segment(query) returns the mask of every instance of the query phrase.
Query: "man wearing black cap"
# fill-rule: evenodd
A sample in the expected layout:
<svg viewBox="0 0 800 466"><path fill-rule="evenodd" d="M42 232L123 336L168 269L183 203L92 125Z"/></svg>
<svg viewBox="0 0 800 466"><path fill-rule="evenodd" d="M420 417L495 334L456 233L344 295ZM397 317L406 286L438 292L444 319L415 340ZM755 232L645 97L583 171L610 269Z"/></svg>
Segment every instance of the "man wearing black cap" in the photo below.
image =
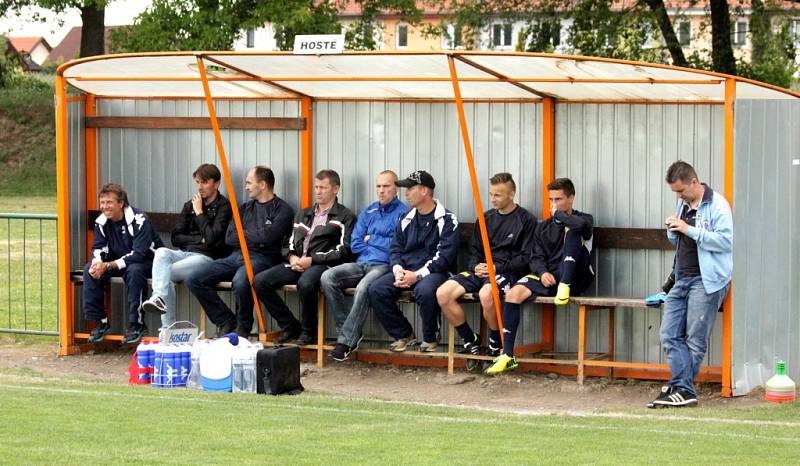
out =
<svg viewBox="0 0 800 466"><path fill-rule="evenodd" d="M389 346L392 351L401 352L417 342L411 325L401 312L395 301L396 297L405 290L412 290L415 301L419 307L423 326L423 339L419 351L430 352L436 350L440 308L436 298L436 289L448 279L455 268L457 259L458 239L456 228L458 223L455 215L444 207L433 197L435 185L434 179L428 172L419 170L412 173L408 178L395 182L398 187L406 188L405 197L411 208L410 212L400 221L390 248L390 263L392 270L372 283L369 289L370 303L382 325L396 341Z"/></svg>

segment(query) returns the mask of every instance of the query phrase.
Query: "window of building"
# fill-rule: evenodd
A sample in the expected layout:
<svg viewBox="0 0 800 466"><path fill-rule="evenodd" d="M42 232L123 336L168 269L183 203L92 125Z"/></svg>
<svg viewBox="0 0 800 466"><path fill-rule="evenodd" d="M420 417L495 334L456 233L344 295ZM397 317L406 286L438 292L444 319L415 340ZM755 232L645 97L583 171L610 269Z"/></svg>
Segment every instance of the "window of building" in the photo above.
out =
<svg viewBox="0 0 800 466"><path fill-rule="evenodd" d="M255 33L254 29L248 29L246 32L246 47L249 48L254 48L255 46Z"/></svg>
<svg viewBox="0 0 800 466"><path fill-rule="evenodd" d="M503 24L497 23L492 26L492 44L493 48L510 47L512 46L512 24Z"/></svg>
<svg viewBox="0 0 800 466"><path fill-rule="evenodd" d="M732 42L734 46L741 47L746 44L746 40L748 29L748 22L744 20L734 22L734 27L732 33Z"/></svg>
<svg viewBox="0 0 800 466"><path fill-rule="evenodd" d="M677 33L679 44L682 46L689 46L691 43L691 24L688 20L678 21Z"/></svg>
<svg viewBox="0 0 800 466"><path fill-rule="evenodd" d="M791 35L796 47L800 47L800 19L795 19L791 21Z"/></svg>
<svg viewBox="0 0 800 466"><path fill-rule="evenodd" d="M463 47L462 40L462 31L461 27L453 24L447 25L445 33L442 38L442 45L443 49L459 49Z"/></svg>
<svg viewBox="0 0 800 466"><path fill-rule="evenodd" d="M397 26L396 42L396 46L398 49L403 48L408 48L408 25L404 24L401 24Z"/></svg>

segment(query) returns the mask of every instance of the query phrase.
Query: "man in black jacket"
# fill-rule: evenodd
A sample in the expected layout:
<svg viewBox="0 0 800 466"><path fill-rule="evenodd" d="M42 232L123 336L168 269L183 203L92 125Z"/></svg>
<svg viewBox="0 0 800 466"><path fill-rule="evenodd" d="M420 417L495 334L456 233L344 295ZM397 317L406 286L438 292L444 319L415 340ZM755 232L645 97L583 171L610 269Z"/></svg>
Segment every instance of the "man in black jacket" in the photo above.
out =
<svg viewBox="0 0 800 466"><path fill-rule="evenodd" d="M314 191L316 204L297 213L292 234L283 250L284 262L260 273L253 280L258 297L283 330L276 343L283 343L296 339L298 344L305 345L314 342L317 329L317 308L321 274L328 268L351 260L350 239L356 216L349 209L338 203L337 195L340 188L340 179L338 173L332 170L322 170L315 175ZM288 284L296 284L301 307L300 312L301 322L297 320L277 292L278 288Z"/></svg>
<svg viewBox="0 0 800 466"><path fill-rule="evenodd" d="M253 311L254 303L234 222L230 221L228 226L224 242L235 250L228 256L215 261L190 274L186 281L187 286L203 307L207 315L217 327L217 334L222 335L235 330L241 336L246 337L251 334L254 321ZM283 239L290 233L294 211L290 205L274 194L275 176L270 168L263 166L256 166L248 172L245 182L245 188L251 199L239 208L252 267L254 275L271 267L281 260L280 252ZM221 300L214 288L217 282L231 280L237 306L237 315L233 314L229 307Z"/></svg>
<svg viewBox="0 0 800 466"><path fill-rule="evenodd" d="M398 224L390 249L390 263L392 270L373 282L369 289L370 303L382 325L395 340L390 346L390 351L401 352L417 342L412 327L395 302L396 297L405 290L412 290L422 318L423 339L419 351L434 352L438 344L438 332L440 308L436 299L436 289L450 277L456 266L458 244L457 217L434 198L435 181L427 171L414 171L407 179L395 182L397 186L406 188L405 197L412 209Z"/></svg>
<svg viewBox="0 0 800 466"><path fill-rule="evenodd" d="M593 229L593 216L573 209L575 190L573 183L567 178L557 178L548 184L548 188L552 216L538 226L534 240L534 247L530 269L531 273L523 277L506 293L503 317L504 353L497 357L485 373L493 376L515 368L519 365L513 355L516 333L519 325L521 304L537 296L555 296L555 303L561 305L567 304L571 293L579 296L592 282L595 276L591 266L591 253Z"/></svg>
<svg viewBox="0 0 800 466"><path fill-rule="evenodd" d="M494 265L496 281L501 295L509 289L511 285L528 272L536 223L536 218L528 211L514 202L516 185L510 173L498 173L490 179L489 197L493 208L485 212L486 227ZM478 293L484 315L490 328L487 354L494 357L499 355L501 347L501 340L497 322L488 269L480 230L476 224L470 247L471 252L467 270L450 278L437 291L437 299L445 317L452 323L464 342L464 352L475 355L479 354L480 346L479 336L473 332L466 320L464 312L458 301L465 293ZM477 369L479 361L469 358L466 362L467 370L471 372Z"/></svg>
<svg viewBox="0 0 800 466"><path fill-rule="evenodd" d="M121 343L125 344L138 342L146 332L140 311L140 305L147 286L147 278L150 276L154 251L164 245L142 211L129 205L126 191L118 184L106 184L101 189L98 196L101 213L95 220L94 237L91 262L85 265L83 277L84 281L83 300L87 320L93 320L97 323L88 340L90 342L100 342L110 330L104 303L105 287L111 277L123 277L127 289L128 313L128 328Z"/></svg>
<svg viewBox="0 0 800 466"><path fill-rule="evenodd" d="M201 164L192 175L197 187L197 191L192 198L184 204L177 224L171 235L172 244L178 251L165 247L157 249L153 262L152 285L152 293L150 298L142 303L142 310L161 315L162 327L167 327L176 321L176 306L175 283L184 281L191 272L229 254L231 249L225 244L225 233L233 213L228 199L219 192L221 173L214 164Z"/></svg>

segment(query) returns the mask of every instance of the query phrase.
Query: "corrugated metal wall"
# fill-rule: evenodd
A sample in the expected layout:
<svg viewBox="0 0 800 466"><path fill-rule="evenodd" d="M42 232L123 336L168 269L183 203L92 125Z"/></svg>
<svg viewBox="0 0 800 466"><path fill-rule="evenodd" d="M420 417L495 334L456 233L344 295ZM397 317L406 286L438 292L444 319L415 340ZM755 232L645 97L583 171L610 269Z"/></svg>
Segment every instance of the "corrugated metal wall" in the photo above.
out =
<svg viewBox="0 0 800 466"><path fill-rule="evenodd" d="M734 204L735 224L733 344L733 386L735 395L745 394L755 387L764 384L774 373L775 361L785 359L790 377L800 381L800 234L800 110L800 99L764 101L737 100L735 110L735 185Z"/></svg>
<svg viewBox="0 0 800 466"><path fill-rule="evenodd" d="M594 215L595 226L646 228L661 228L664 218L673 213L676 198L664 181L666 170L672 162L682 159L694 165L703 181L721 191L723 180L723 107L708 105L659 105L559 104L556 111L556 176L571 177L576 187L576 208ZM670 251L642 250L598 250L596 254L597 278L594 288L587 293L640 297L656 292L671 269L674 254ZM660 310L618 309L616 320L616 350L618 359L651 362L666 362L661 352L659 338ZM576 351L577 338L577 308L571 305L568 311L558 311L556 317L556 350ZM606 310L590 313L588 324L588 351L606 351L608 330ZM714 365L720 365L721 317L715 327L707 358Z"/></svg>
<svg viewBox="0 0 800 466"><path fill-rule="evenodd" d="M357 212L374 201L374 178L383 169L392 169L403 178L416 169L428 170L436 180L436 196L446 207L455 212L460 222L476 222L476 215L455 105L442 103L320 102L315 105L314 120L314 164L317 169L332 168L341 174L343 186L339 201ZM541 181L541 105L529 103L465 104L465 108L483 201L488 205L488 179L496 172L507 171L513 174L518 184L518 202L540 217L539 196ZM524 341L538 340L540 334L538 311L524 313L522 336ZM365 328L367 338L389 338L372 315ZM405 305L403 311L417 328L422 328L413 305ZM328 335L336 334L329 316ZM478 312L468 312L473 317L478 318ZM476 318L470 324L479 325Z"/></svg>

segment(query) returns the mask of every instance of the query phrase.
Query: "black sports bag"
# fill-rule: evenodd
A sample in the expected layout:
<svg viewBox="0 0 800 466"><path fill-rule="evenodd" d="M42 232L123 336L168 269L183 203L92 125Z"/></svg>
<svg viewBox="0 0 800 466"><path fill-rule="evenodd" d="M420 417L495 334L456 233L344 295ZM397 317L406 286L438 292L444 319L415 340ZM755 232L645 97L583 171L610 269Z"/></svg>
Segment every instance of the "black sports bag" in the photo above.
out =
<svg viewBox="0 0 800 466"><path fill-rule="evenodd" d="M276 395L284 393L295 394L301 393L304 389L300 381L300 352L298 346L276 346L259 350L257 354L256 374L257 388L257 393Z"/></svg>

